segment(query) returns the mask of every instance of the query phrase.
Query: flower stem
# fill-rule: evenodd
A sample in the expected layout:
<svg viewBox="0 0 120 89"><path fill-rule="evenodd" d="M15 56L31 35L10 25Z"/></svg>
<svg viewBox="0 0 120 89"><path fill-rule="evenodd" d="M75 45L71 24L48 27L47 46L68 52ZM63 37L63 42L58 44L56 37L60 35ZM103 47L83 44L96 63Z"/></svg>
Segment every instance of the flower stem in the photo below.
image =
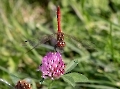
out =
<svg viewBox="0 0 120 89"><path fill-rule="evenodd" d="M52 89L51 86L52 88L53 81L54 80L52 80L49 85L48 89Z"/></svg>

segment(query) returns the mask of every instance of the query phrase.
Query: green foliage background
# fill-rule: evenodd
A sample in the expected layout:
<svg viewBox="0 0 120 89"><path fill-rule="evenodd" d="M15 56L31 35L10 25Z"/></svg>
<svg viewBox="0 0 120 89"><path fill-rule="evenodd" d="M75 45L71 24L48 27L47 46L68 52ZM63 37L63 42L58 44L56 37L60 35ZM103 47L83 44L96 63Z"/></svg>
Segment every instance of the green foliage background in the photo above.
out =
<svg viewBox="0 0 120 89"><path fill-rule="evenodd" d="M50 40L49 43L50 45L43 44L32 50L26 53L26 51L32 48L31 45L26 45L28 46L23 45L25 40L32 40L34 44L38 42L38 39L44 39L44 35L51 34L57 31L56 12L56 7L58 4L61 8L61 13L62 21L61 19L62 28L63 32L72 36L76 38L76 40L74 40L69 37L65 37L66 44L66 48L65 46L64 51L62 54L64 60L66 64L73 60L78 60L79 62L77 66L70 72L77 72L84 75L88 77L89 82L85 83L77 83L75 89L94 89L92 88L98 89L102 88L103 89L115 89L120 88L120 48L120 9L119 11L120 5L120 0L0 0L0 78L5 80L13 86L15 85L17 78L20 79L28 78L32 80L32 85L33 89L46 89L50 81L48 80L42 85L38 84L41 78L41 73L36 70L41 62L42 58L46 53L50 51L54 51L53 48L54 40ZM52 85L52 89L73 89L73 87L65 83L61 78ZM9 86L5 82L0 82L0 89L8 89Z"/></svg>

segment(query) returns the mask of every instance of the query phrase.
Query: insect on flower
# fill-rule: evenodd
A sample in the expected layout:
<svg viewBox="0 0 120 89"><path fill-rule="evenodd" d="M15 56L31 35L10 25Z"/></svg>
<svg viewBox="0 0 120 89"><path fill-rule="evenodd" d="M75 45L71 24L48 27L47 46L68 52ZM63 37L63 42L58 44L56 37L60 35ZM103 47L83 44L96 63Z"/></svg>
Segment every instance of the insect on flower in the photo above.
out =
<svg viewBox="0 0 120 89"><path fill-rule="evenodd" d="M61 48L65 47L66 43L65 45L64 36L64 34L61 29L61 25L60 20L61 22L61 15L60 8L58 5L57 10L57 20L58 28L57 33L54 33L50 35L43 37L43 39L38 42L35 46L33 46L33 48L27 51L30 51L35 48L39 45L44 43L49 40L53 38L54 35L56 35L56 39L57 41L54 47L56 51L56 47L57 48L63 49ZM30 40L26 40L25 43L31 43L29 44L33 45L33 43L32 44Z"/></svg>
<svg viewBox="0 0 120 89"><path fill-rule="evenodd" d="M64 34L61 29L60 23L61 19L61 15L60 8L58 5L57 10L57 19L58 27L57 38L57 42L55 46L55 49L57 47L61 48L65 47L66 43L65 45L64 38Z"/></svg>
<svg viewBox="0 0 120 89"><path fill-rule="evenodd" d="M32 46L33 46L30 50L26 51L28 52L32 50L38 46L45 43L46 42L50 40L55 36L56 36L56 40L57 40L55 43L54 48L56 52L58 48L59 50L60 48L60 50L64 48L66 45L65 40L64 42L64 37L67 37L76 41L80 43L83 43L84 46L84 43L85 42L82 42L75 37L72 36L63 32L61 28L61 13L59 5L57 8L57 28L58 28L57 32L50 35L48 35L44 37L41 37L43 38L36 43L36 45L33 41L29 40L27 40L23 43L27 44L28 43ZM86 45L85 46L87 46L89 45L89 43Z"/></svg>
<svg viewBox="0 0 120 89"><path fill-rule="evenodd" d="M21 81L18 81L15 87L15 89L32 89L31 86L31 84L30 84L24 80L19 80Z"/></svg>
<svg viewBox="0 0 120 89"><path fill-rule="evenodd" d="M66 72L65 71L64 68L65 70L65 65L63 61L60 53L58 52L50 52L46 54L47 55L43 57L42 61L42 65L38 67L40 68L39 69L42 73L42 78L47 79L45 78L57 79Z"/></svg>

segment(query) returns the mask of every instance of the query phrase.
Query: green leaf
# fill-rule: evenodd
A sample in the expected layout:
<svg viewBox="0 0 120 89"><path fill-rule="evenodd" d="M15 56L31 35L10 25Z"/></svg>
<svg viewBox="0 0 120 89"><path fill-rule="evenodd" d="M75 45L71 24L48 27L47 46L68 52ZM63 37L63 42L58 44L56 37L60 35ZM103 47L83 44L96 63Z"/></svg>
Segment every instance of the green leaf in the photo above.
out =
<svg viewBox="0 0 120 89"><path fill-rule="evenodd" d="M66 67L65 72L66 73L70 72L72 70L77 66L78 62L78 60L74 60L69 63L68 64Z"/></svg>
<svg viewBox="0 0 120 89"><path fill-rule="evenodd" d="M73 78L75 82L87 82L88 80L89 79L85 76L81 74L77 73L71 73L63 75L65 76L69 76Z"/></svg>
<svg viewBox="0 0 120 89"><path fill-rule="evenodd" d="M0 77L0 82L1 82L9 86L11 88L9 89L14 89L14 87L7 81L1 78Z"/></svg>
<svg viewBox="0 0 120 89"><path fill-rule="evenodd" d="M73 78L69 76L65 76L63 75L62 77L64 81L73 86L74 88L75 86L75 82Z"/></svg>
<svg viewBox="0 0 120 89"><path fill-rule="evenodd" d="M76 82L87 82L88 80L89 79L85 76L81 74L77 73L68 73L70 74L66 74L62 76L63 80L68 83L72 85L74 87Z"/></svg>
<svg viewBox="0 0 120 89"><path fill-rule="evenodd" d="M70 74L66 74L62 76L63 80L68 83L74 87L76 82L88 82L88 78L85 76L81 74L77 73L68 73Z"/></svg>

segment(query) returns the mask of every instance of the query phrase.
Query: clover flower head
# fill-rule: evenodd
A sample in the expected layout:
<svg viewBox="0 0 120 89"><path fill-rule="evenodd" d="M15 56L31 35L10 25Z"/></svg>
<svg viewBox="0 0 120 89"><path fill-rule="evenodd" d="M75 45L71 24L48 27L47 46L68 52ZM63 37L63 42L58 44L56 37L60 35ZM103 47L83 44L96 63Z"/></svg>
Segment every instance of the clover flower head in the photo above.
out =
<svg viewBox="0 0 120 89"><path fill-rule="evenodd" d="M66 72L65 71L64 68L65 70L65 65L62 59L62 57L60 53L58 52L50 52L46 54L47 55L43 57L42 61L42 65L38 67L40 68L39 69L42 73L42 77L45 78L57 79Z"/></svg>

